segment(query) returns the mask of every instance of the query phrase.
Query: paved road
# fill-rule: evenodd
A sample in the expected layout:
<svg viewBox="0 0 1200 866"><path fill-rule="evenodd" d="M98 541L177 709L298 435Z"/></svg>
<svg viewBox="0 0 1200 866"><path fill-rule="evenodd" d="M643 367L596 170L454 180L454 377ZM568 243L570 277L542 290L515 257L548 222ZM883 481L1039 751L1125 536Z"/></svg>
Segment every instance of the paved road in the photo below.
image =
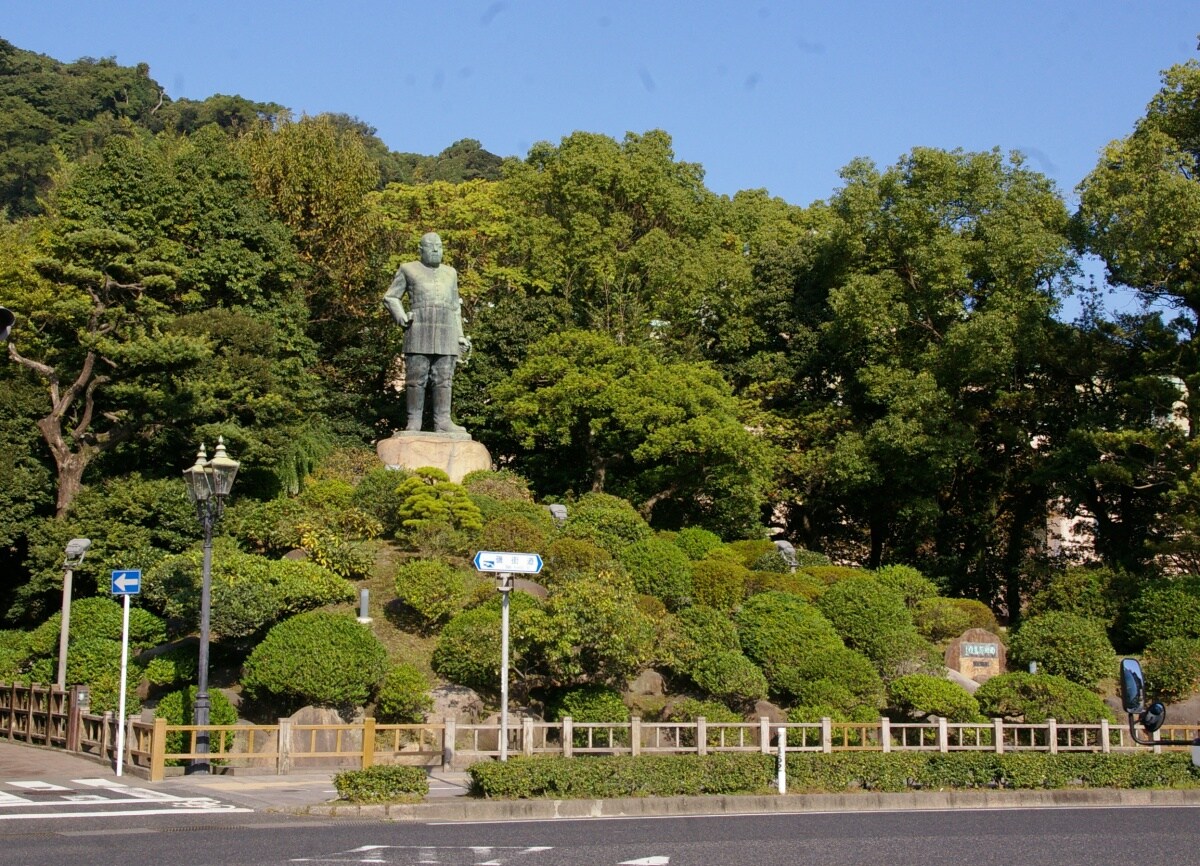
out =
<svg viewBox="0 0 1200 866"><path fill-rule="evenodd" d="M156 866L288 866L292 864L367 864L467 866L748 866L1014 866L1090 866L1147 862L1191 864L1200 845L1200 808L1065 809L770 815L438 825L368 823L277 817L257 824L238 823L237 816L181 819L155 817L104 827L13 833L0 825L0 864L77 864L89 866L127 866L131 863L152 863Z"/></svg>

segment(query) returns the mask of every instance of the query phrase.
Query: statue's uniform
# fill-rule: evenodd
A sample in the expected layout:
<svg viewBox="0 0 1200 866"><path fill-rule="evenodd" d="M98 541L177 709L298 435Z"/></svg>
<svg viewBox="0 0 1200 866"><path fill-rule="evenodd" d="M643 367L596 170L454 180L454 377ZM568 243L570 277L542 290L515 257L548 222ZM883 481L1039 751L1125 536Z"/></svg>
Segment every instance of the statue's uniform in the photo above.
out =
<svg viewBox="0 0 1200 866"><path fill-rule="evenodd" d="M402 299L407 294L410 304L402 350L405 356L408 431L419 431L421 427L426 386L433 386L434 429L438 432L464 432L450 421L451 388L454 369L461 351L463 332L456 270L449 266L428 267L421 262L408 262L400 267L384 296L384 303L398 324L404 323L406 315Z"/></svg>

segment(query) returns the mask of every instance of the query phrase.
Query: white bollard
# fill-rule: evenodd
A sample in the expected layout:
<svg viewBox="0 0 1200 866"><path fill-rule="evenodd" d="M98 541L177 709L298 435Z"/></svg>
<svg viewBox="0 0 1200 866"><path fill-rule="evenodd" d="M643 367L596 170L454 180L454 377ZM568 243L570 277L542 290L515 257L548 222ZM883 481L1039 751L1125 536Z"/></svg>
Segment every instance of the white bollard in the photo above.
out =
<svg viewBox="0 0 1200 866"><path fill-rule="evenodd" d="M777 781L779 794L786 794L786 729L782 727L777 729L778 741L778 776Z"/></svg>

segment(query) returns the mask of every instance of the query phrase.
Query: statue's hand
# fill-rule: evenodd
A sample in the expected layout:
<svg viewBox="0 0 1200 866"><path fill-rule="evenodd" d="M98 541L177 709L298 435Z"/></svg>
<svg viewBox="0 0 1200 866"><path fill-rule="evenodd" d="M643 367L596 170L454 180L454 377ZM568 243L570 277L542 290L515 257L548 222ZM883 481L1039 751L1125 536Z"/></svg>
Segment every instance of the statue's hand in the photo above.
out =
<svg viewBox="0 0 1200 866"><path fill-rule="evenodd" d="M463 354L469 354L472 348L472 343L469 337L464 336L459 338L458 342L460 350Z"/></svg>
<svg viewBox="0 0 1200 866"><path fill-rule="evenodd" d="M408 313L401 312L398 317L398 323L402 329L407 329L411 325L412 319Z"/></svg>

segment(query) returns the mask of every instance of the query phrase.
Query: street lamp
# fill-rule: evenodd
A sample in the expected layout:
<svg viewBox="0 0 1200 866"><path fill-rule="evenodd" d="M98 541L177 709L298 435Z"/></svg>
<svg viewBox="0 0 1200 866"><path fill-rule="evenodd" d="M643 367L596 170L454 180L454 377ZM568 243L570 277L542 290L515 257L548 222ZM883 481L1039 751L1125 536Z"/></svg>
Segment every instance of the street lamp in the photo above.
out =
<svg viewBox="0 0 1200 866"><path fill-rule="evenodd" d="M201 728L196 737L196 752L206 756L209 751L209 732L205 729L208 724L210 707L208 685L211 589L212 531L223 512L224 502L230 492L240 464L226 454L223 437L219 437L214 457L208 461L204 445L200 446L195 464L183 472L190 497L197 510L197 515L204 531L197 694L195 702L193 723ZM191 773L207 774L210 768L207 757L196 759L191 766Z"/></svg>
<svg viewBox="0 0 1200 866"><path fill-rule="evenodd" d="M56 683L59 689L65 690L66 682L66 669L72 593L73 570L81 564L86 553L92 542L85 538L74 538L68 542L65 549L64 566L64 577Z"/></svg>

